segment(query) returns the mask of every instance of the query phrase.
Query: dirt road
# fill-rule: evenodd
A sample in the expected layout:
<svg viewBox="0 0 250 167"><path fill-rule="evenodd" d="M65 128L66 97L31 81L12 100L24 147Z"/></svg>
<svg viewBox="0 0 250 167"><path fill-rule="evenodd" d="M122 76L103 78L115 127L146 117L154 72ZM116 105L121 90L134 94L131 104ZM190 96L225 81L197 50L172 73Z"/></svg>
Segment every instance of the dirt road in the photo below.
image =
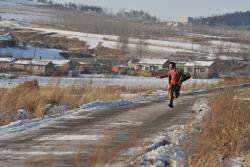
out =
<svg viewBox="0 0 250 167"><path fill-rule="evenodd" d="M56 167L89 166L97 161L104 163L121 162L125 160L133 153L132 148L138 146L143 139L148 138L159 133L167 127L185 123L191 119L193 114L192 107L195 101L202 97L206 97L209 91L202 91L204 92L187 93L177 100L175 109L168 109L168 101L164 98L159 98L149 103L138 104L106 110L85 113L85 112L71 118L64 119L60 119L45 127L31 131L27 134L23 134L7 140L0 140L0 167L18 167L35 166L39 167L50 166Z"/></svg>

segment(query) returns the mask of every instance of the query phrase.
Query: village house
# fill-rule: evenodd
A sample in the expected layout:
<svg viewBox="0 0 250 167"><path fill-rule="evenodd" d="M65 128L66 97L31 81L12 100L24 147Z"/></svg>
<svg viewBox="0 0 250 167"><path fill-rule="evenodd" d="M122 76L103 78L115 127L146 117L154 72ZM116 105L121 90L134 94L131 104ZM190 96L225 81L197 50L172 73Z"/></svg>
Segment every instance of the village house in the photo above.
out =
<svg viewBox="0 0 250 167"><path fill-rule="evenodd" d="M55 71L55 67L53 63L52 65L52 62L47 60L32 60L32 64L31 73L34 75L40 75L49 76L53 75Z"/></svg>
<svg viewBox="0 0 250 167"><path fill-rule="evenodd" d="M191 62L187 62L184 66L184 72L187 72L191 74L193 78L206 79L208 79L216 76L217 74L217 72L215 68L215 64L214 61L189 61Z"/></svg>
<svg viewBox="0 0 250 167"><path fill-rule="evenodd" d="M70 59L66 59L64 60L52 60L52 63L55 67L55 73L53 74L58 75L68 75L69 71L73 71L75 68L75 66Z"/></svg>
<svg viewBox="0 0 250 167"><path fill-rule="evenodd" d="M82 62L77 62L76 65L76 71L79 73L90 73L95 71L96 69L95 65L91 63L87 62L84 62L80 61Z"/></svg>
<svg viewBox="0 0 250 167"><path fill-rule="evenodd" d="M71 59L74 69L79 73L89 72L93 72L96 68L95 67L96 62L95 57L90 54L79 54L72 56Z"/></svg>
<svg viewBox="0 0 250 167"><path fill-rule="evenodd" d="M70 57L73 63L78 62L85 62L90 64L94 64L95 62L95 57L90 54L79 54L81 53L77 54L76 53L74 54Z"/></svg>
<svg viewBox="0 0 250 167"><path fill-rule="evenodd" d="M1 72L6 71L10 71L11 69L12 63L16 60L14 58L4 57L0 57L0 70Z"/></svg>
<svg viewBox="0 0 250 167"><path fill-rule="evenodd" d="M19 71L27 73L27 74L40 75L48 76L53 75L53 74L55 70L54 63L53 65L51 61L43 60L18 60L14 62L12 67L14 71Z"/></svg>
<svg viewBox="0 0 250 167"><path fill-rule="evenodd" d="M167 69L169 65L169 60L167 59L133 59L128 62L128 66L130 70L139 71L148 71L148 72L160 70L165 69Z"/></svg>
<svg viewBox="0 0 250 167"><path fill-rule="evenodd" d="M31 60L23 59L19 59L21 60L18 60L14 62L13 61L12 70L15 71L25 72L29 70L30 72Z"/></svg>
<svg viewBox="0 0 250 167"><path fill-rule="evenodd" d="M17 43L16 40L15 40L13 35L9 33L8 34L2 35L0 35L0 48L11 47L15 47Z"/></svg>
<svg viewBox="0 0 250 167"><path fill-rule="evenodd" d="M186 61L173 61L176 63L176 67L179 69L183 70L184 72L184 65L188 62Z"/></svg>

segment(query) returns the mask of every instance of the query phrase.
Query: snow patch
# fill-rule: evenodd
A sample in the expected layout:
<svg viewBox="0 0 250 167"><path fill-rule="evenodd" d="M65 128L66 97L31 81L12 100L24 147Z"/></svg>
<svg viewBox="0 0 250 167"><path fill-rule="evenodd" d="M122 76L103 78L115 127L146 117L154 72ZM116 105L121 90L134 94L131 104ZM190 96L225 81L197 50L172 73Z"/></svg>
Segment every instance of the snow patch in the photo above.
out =
<svg viewBox="0 0 250 167"><path fill-rule="evenodd" d="M196 100L194 104L193 109L196 113L196 121L197 123L201 123L206 115L210 110L210 108L209 108L207 99L203 98Z"/></svg>
<svg viewBox="0 0 250 167"><path fill-rule="evenodd" d="M8 150L4 150L0 152L0 155L5 155L3 156L8 157L8 155L12 157L14 156L25 155L35 156L42 155L58 155L56 156L65 155L70 155L78 153L76 152L70 151L64 152L66 151L55 152L37 151L26 152L24 151L16 151Z"/></svg>
<svg viewBox="0 0 250 167"><path fill-rule="evenodd" d="M104 136L96 135L66 135L56 134L58 135L54 135L44 136L38 139L35 140L44 141L65 141L69 140L72 141L77 140L81 140L85 141L87 140L89 141L98 140L102 137Z"/></svg>
<svg viewBox="0 0 250 167"><path fill-rule="evenodd" d="M159 167L172 166L185 166L185 162L186 154L185 149L183 145L186 142L191 125L194 126L192 123L182 125L178 125L167 128L165 132L157 137L156 138L153 142L153 144L147 147L145 153L142 158L140 166L147 167L155 166ZM196 115L195 120L195 124L200 124L203 119L208 112L209 110L208 103L206 98L201 98L196 100L192 109L193 110L195 111Z"/></svg>
<svg viewBox="0 0 250 167"><path fill-rule="evenodd" d="M184 125L179 125L181 126L173 126L167 129L167 132L162 136L161 136L155 140L153 144L149 146L148 147L141 163L141 166L147 167L152 166L156 166L163 167L167 166L171 164L175 164L176 166L183 165L184 161L185 153L181 146L181 145L184 141L186 137L186 133L185 132L188 126Z"/></svg>

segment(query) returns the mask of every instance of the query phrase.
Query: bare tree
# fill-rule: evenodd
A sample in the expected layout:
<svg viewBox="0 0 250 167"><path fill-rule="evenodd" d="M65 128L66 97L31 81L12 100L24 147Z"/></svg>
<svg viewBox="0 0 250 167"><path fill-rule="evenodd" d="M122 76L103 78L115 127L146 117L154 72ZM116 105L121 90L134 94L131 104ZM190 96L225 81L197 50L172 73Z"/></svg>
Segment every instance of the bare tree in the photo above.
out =
<svg viewBox="0 0 250 167"><path fill-rule="evenodd" d="M138 57L138 58L142 58L145 54L147 49L147 44L145 40L141 39L139 39L136 47L136 53Z"/></svg>
<svg viewBox="0 0 250 167"><path fill-rule="evenodd" d="M125 36L120 36L119 35L118 40L117 46L118 44L117 48L121 51L122 54L127 54L129 51L129 46L128 45L129 41L129 37Z"/></svg>

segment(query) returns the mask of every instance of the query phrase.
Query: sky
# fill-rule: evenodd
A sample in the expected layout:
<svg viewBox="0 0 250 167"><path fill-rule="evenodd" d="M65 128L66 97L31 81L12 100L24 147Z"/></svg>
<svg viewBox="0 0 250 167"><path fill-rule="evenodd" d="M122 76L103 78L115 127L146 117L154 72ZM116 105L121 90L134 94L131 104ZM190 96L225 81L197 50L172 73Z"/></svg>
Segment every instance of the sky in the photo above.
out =
<svg viewBox="0 0 250 167"><path fill-rule="evenodd" d="M105 8L111 11L116 12L121 9L125 9L128 10L132 9L143 10L148 12L153 15L155 15L161 19L172 20L179 20L180 17L187 16L193 17L204 16L209 16L213 15L229 13L237 11L245 11L250 10L250 0L55 0L55 1L64 3L67 2L73 2L81 4L94 5L100 6Z"/></svg>

